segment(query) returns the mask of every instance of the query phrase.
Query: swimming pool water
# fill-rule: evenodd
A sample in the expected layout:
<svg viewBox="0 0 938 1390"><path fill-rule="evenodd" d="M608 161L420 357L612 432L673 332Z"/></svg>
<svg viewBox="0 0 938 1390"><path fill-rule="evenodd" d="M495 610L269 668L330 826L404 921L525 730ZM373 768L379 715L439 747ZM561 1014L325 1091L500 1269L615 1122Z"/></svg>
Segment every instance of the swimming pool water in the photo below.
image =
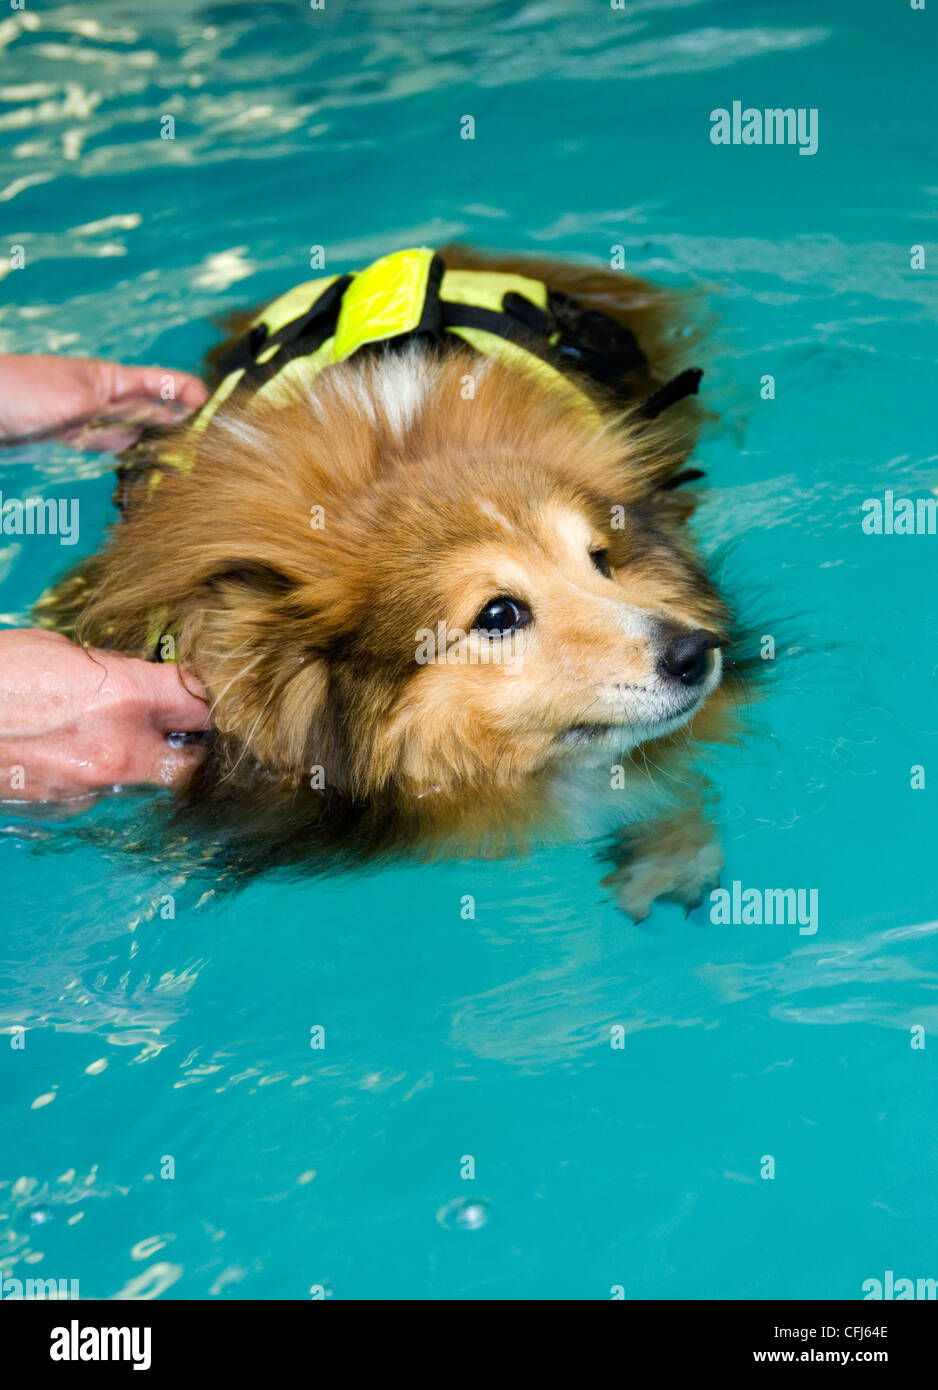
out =
<svg viewBox="0 0 938 1390"><path fill-rule="evenodd" d="M25 10L0 21L0 247L24 245L27 266L3 276L0 350L82 353L196 369L218 316L307 278L310 246L325 245L330 269L346 269L395 247L458 238L608 262L616 245L633 271L697 290L710 327L699 355L712 422L696 456L709 473L695 526L759 631L778 638L772 677L743 744L711 755L730 885L817 889L820 927L722 926L664 905L634 927L599 890L595 843L542 851L525 860L400 868L300 884L261 880L235 898L75 842L64 824L0 810L0 902L4 937L0 1026L27 1025L23 1049L0 1034L0 1266L8 1275L78 1278L83 1297L588 1298L858 1298L867 1278L938 1276L936 1221L935 591L937 538L862 533L864 499L935 494L935 178L931 129L935 14L894 3L636 0L620 10L590 0L466 3L164 3L149 8L113 1ZM67 552L52 538L0 538L1 619L22 624L32 601L63 565L96 548L111 516L109 462L46 444L0 456L0 491L80 499L81 543ZM710 111L742 105L818 109L819 150L711 144ZM132 820L133 797L89 813ZM475 141L458 138L465 114L476 118Z"/></svg>

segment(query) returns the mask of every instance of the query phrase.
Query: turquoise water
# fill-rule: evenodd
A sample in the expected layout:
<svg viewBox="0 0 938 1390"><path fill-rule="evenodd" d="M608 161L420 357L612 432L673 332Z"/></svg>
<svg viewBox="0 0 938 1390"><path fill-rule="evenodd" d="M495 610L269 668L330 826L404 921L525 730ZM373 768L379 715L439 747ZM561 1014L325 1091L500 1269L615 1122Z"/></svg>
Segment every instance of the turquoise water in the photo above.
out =
<svg viewBox="0 0 938 1390"><path fill-rule="evenodd" d="M27 1025L25 1049L0 1047L0 1264L9 1275L78 1278L82 1296L427 1298L645 1298L859 1297L868 1277L936 1277L935 699L935 538L863 535L864 498L931 495L936 483L933 84L936 14L870 0L770 3L637 0L620 13L592 0L510 3L206 4L169 0L151 8L111 3L36 7L0 22L0 193L5 243L27 247L27 267L3 278L0 350L85 353L194 369L216 334L208 319L306 278L310 245L325 244L332 270L402 245L459 238L605 261L619 244L634 271L698 290L712 325L701 358L713 423L697 454L710 475L696 525L707 550L731 542L724 580L778 647L771 680L743 746L712 755L730 884L818 889L820 928L722 926L664 905L636 928L603 897L591 843L500 864L454 863L297 884L260 881L236 897L77 845L64 827L0 815L0 899L4 932L0 1026ZM111 514L109 462L46 444L1 457L0 491L80 498L81 544L2 538L0 609L13 624L65 562L96 548ZM818 108L819 150L711 145L709 113L732 104ZM91 813L133 820L132 799ZM458 139L463 115L476 117L476 141ZM175 115L175 140L158 138L165 114ZM764 375L776 377L776 399L760 398ZM475 895L476 920L461 917L463 895ZM932 263L910 268L917 243Z"/></svg>

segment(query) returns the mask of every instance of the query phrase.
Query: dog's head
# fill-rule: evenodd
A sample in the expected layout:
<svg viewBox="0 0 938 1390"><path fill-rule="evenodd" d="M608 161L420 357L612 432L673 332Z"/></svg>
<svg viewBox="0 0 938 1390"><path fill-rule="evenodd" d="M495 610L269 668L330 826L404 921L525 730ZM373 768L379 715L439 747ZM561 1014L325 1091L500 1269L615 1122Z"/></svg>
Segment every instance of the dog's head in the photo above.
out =
<svg viewBox="0 0 938 1390"><path fill-rule="evenodd" d="M361 802L391 788L406 798L515 784L584 756L626 751L686 727L719 683L728 614L684 536L685 499L660 487L674 467L645 429L593 414L517 370L467 354L433 355L416 352L361 359L331 368L275 406L233 402L204 433L190 474L168 477L120 528L90 612L108 616L126 646L142 632L148 605L176 618L180 658L209 688L217 727L249 761L296 779L314 776Z"/></svg>

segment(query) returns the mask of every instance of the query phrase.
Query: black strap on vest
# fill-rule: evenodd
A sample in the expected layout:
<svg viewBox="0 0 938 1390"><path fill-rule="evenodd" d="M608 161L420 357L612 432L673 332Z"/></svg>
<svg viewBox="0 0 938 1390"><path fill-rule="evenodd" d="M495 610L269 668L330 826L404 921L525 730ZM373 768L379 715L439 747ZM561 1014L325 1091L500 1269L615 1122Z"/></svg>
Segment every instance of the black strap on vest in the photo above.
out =
<svg viewBox="0 0 938 1390"><path fill-rule="evenodd" d="M680 472L659 485L658 490L662 491L673 490L686 484L706 477L706 473L701 469L691 468Z"/></svg>
<svg viewBox="0 0 938 1390"><path fill-rule="evenodd" d="M543 329L533 328L518 315L474 305L444 302L442 306L445 328L466 328L484 331L527 348L539 356L545 355L538 348L537 339L546 338L547 334ZM539 312L536 306L525 301L530 309Z"/></svg>
<svg viewBox="0 0 938 1390"><path fill-rule="evenodd" d="M613 385L623 394L632 394L621 379L647 368L647 359L632 330L600 312L584 308L578 301L563 293L548 289L548 307L560 334L558 349L563 356L593 379L605 385Z"/></svg>
<svg viewBox="0 0 938 1390"><path fill-rule="evenodd" d="M311 355L334 331L344 293L352 282L352 275L345 275L336 280L314 303L309 309L271 334L263 323L253 326L218 363L218 370L223 378L242 368L255 390L277 372L289 358L300 355ZM259 365L257 359L262 351L268 350L272 346L279 348L268 361Z"/></svg>
<svg viewBox="0 0 938 1390"><path fill-rule="evenodd" d="M564 293L548 288L546 310L511 290L503 296L501 311L470 305L443 302L444 325L448 328L466 327L486 331L519 345L558 369L575 368L599 383L613 387L627 398L633 394L624 378L646 367L647 360L631 330L597 311L589 310Z"/></svg>
<svg viewBox="0 0 938 1390"><path fill-rule="evenodd" d="M309 309L270 335L263 324L256 325L240 339L217 366L223 378L234 371L244 369L242 384L253 395L291 359L313 355L336 330L343 296L355 277L347 274L336 280L314 303ZM365 343L351 355L377 349L398 349L412 341L422 341L429 345L440 342L444 332L442 306L439 292L446 266L438 255L430 261L424 302L418 324L406 332L376 343ZM275 345L278 350L264 363L257 363L258 356Z"/></svg>
<svg viewBox="0 0 938 1390"><path fill-rule="evenodd" d="M548 288L546 310L513 291L504 294L501 312L471 305L443 303L444 326L478 328L516 343L557 368L573 367L630 402L635 394L631 376L648 368L647 359L631 329L598 311L587 309L567 294ZM651 420L673 404L697 391L703 371L690 367L659 387L639 407L639 416Z"/></svg>
<svg viewBox="0 0 938 1390"><path fill-rule="evenodd" d="M639 412L643 418L654 419L670 406L692 394L697 394L703 371L699 368L690 368L679 373L653 392L642 405Z"/></svg>
<svg viewBox="0 0 938 1390"><path fill-rule="evenodd" d="M418 324L408 332L360 347L353 356L366 351L398 349L415 340L430 345L447 342L446 329L465 327L482 330L515 343L560 370L572 367L630 401L635 394L631 376L648 368L647 360L632 330L598 311L586 308L571 296L548 287L546 310L512 290L503 296L501 310L442 301L439 294L446 265L438 254L431 259L424 303ZM289 359L313 354L335 331L343 296L354 277L348 274L337 279L306 311L271 335L263 324L253 326L217 364L222 378L237 370L244 370L243 384L252 394L273 377ZM655 390L638 409L643 418L652 419L677 401L697 392L702 370L695 368L685 370ZM258 356L275 345L278 349L266 362L258 364Z"/></svg>

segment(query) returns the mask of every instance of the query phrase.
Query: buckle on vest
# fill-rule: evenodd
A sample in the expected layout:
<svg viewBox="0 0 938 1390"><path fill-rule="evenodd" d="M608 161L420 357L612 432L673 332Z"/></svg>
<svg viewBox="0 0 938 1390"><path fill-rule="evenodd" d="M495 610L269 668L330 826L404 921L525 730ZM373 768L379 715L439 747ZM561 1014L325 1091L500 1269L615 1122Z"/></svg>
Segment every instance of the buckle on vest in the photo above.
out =
<svg viewBox="0 0 938 1390"><path fill-rule="evenodd" d="M548 307L560 333L559 351L597 381L608 383L647 367L647 360L631 330L598 311L584 308L577 300L562 292L548 289Z"/></svg>

